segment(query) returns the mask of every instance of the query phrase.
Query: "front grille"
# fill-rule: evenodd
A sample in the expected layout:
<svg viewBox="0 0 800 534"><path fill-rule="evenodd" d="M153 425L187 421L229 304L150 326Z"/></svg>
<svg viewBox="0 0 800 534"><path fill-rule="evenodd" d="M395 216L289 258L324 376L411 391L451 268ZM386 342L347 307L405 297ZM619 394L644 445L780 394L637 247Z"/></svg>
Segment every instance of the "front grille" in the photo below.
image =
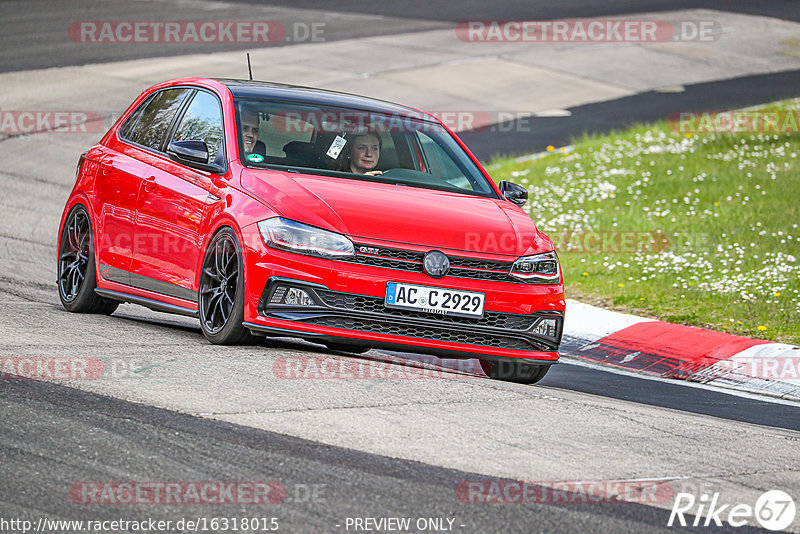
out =
<svg viewBox="0 0 800 534"><path fill-rule="evenodd" d="M357 255L353 257L345 258L344 261L349 261L354 263L358 263L400 270L415 272L422 272L422 262L411 262L364 255Z"/></svg>
<svg viewBox="0 0 800 534"><path fill-rule="evenodd" d="M390 322L351 317L335 316L326 316L324 317L313 317L300 320L300 322L322 326L410 337L424 339L476 345L491 347L529 351L548 350L544 348L535 347L525 340L505 336L475 333L461 330L449 330L433 327L392 323Z"/></svg>
<svg viewBox="0 0 800 534"><path fill-rule="evenodd" d="M370 246L356 243L355 248L357 252L355 256L341 259L343 261L412 272L423 272L423 260L425 253L400 249ZM524 281L511 276L509 272L514 262L508 261L498 261L464 257L460 256L448 256L451 266L447 276L465 278L516 283L525 283Z"/></svg>
<svg viewBox="0 0 800 534"><path fill-rule="evenodd" d="M507 273L477 270L470 270L455 268L451 268L448 274L451 276L463 278L470 278L483 280L517 282L521 282L521 280L512 277Z"/></svg>
<svg viewBox="0 0 800 534"><path fill-rule="evenodd" d="M450 256L451 264L458 267L469 269L493 270L509 272L514 262L510 262L496 261Z"/></svg>
<svg viewBox="0 0 800 534"><path fill-rule="evenodd" d="M408 261L412 261L421 262L425 253L400 249L380 247L375 247L359 244L355 244L356 250L357 253L372 256L377 256ZM361 249L370 249L370 252L362 252Z"/></svg>
<svg viewBox="0 0 800 534"><path fill-rule="evenodd" d="M382 314L387 316L406 317L422 319L429 321L433 320L444 323L483 326L521 331L530 329L539 317L527 315L518 315L493 312L485 312L483 318L473 318L444 315L433 315L428 313L384 307L384 299L377 297L373 297L322 290L315 290L317 294L327 306L350 311Z"/></svg>

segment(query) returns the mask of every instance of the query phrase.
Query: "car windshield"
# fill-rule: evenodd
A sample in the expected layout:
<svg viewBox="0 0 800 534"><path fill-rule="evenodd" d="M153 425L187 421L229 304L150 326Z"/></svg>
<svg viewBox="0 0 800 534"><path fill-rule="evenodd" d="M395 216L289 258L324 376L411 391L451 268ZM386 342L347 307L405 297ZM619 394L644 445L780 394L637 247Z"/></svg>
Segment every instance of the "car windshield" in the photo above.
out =
<svg viewBox="0 0 800 534"><path fill-rule="evenodd" d="M440 125L421 113L416 116L378 113L370 111L261 100L238 100L236 104L240 159L245 166L253 168L271 168L389 183L496 198L496 193L478 167L452 136Z"/></svg>

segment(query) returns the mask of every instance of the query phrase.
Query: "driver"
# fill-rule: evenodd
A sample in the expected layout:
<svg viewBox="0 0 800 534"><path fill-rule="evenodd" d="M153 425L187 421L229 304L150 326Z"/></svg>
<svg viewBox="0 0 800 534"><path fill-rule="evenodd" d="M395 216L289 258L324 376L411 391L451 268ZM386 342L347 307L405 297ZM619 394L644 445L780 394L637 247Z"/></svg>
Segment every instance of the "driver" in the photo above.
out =
<svg viewBox="0 0 800 534"><path fill-rule="evenodd" d="M344 170L357 174L370 175L379 175L383 172L379 170L375 170L379 162L382 142L379 136L373 133L362 134L357 135L352 139L350 151L348 156L344 162Z"/></svg>

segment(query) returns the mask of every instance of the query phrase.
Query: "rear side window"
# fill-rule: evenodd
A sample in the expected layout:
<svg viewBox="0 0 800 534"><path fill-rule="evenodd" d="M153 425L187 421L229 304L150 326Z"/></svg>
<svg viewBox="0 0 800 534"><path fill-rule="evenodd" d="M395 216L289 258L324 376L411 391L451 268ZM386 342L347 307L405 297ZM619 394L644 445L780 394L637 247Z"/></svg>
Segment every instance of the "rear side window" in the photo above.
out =
<svg viewBox="0 0 800 534"><path fill-rule="evenodd" d="M286 155L283 149L291 142L311 143L314 135L314 129L313 125L298 117L288 118L281 114L274 114L271 116L267 116L268 120L261 122L261 132L258 139L267 139L269 142L265 144L267 156L285 157Z"/></svg>
<svg viewBox="0 0 800 534"><path fill-rule="evenodd" d="M163 90L150 99L141 112L137 110L129 120L138 117L135 126L129 127L127 121L122 127L120 134L129 141L160 151L168 129L187 94L191 91L185 88Z"/></svg>
<svg viewBox="0 0 800 534"><path fill-rule="evenodd" d="M199 140L207 142L209 154L209 163L214 163L223 140L223 132L222 111L218 100L212 95L204 91L198 91L189 105L174 134L173 141Z"/></svg>
<svg viewBox="0 0 800 534"><path fill-rule="evenodd" d="M134 129L146 106L147 101L142 104L128 117L119 130L119 135L124 139L130 139Z"/></svg>

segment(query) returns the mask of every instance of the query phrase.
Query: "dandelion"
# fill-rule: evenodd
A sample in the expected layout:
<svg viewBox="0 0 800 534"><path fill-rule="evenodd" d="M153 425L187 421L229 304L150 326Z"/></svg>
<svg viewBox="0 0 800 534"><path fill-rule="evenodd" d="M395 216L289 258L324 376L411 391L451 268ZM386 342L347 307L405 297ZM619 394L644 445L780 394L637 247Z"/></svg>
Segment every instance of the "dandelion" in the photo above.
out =
<svg viewBox="0 0 800 534"><path fill-rule="evenodd" d="M546 148L547 151L549 152L553 152L555 149L556 148L552 145L548 145Z"/></svg>
<svg viewBox="0 0 800 534"><path fill-rule="evenodd" d="M583 276L587 276L590 274L587 272L583 272L582 274Z"/></svg>
<svg viewBox="0 0 800 534"><path fill-rule="evenodd" d="M619 283L618 282L617 287L622 288L625 286L624 283Z"/></svg>
<svg viewBox="0 0 800 534"><path fill-rule="evenodd" d="M779 292L777 292L773 294L775 295L773 296L777 297L781 296L781 293Z"/></svg>
<svg viewBox="0 0 800 534"><path fill-rule="evenodd" d="M758 325L758 330L763 332L767 330L767 327L762 325L760 325L759 327Z"/></svg>

